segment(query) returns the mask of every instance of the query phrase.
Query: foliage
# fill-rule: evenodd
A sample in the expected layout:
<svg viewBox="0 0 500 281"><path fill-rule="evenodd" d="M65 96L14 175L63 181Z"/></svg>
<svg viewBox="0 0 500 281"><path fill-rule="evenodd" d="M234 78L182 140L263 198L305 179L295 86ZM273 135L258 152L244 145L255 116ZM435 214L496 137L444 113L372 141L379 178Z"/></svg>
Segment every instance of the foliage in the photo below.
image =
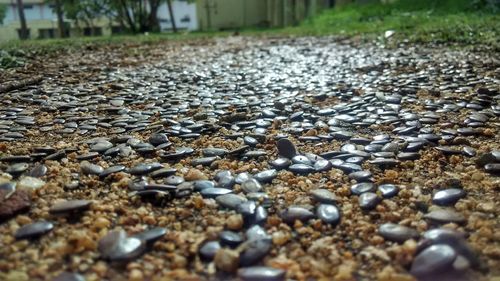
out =
<svg viewBox="0 0 500 281"><path fill-rule="evenodd" d="M387 4L373 3L362 5L351 4L326 11L319 16L305 22L300 27L287 31L292 33L320 35L329 34L337 34L351 36L365 34L383 34L387 29L396 31L395 37L406 41L476 44L482 44L500 48L498 40L500 33L500 15L494 11L491 5L500 0L481 0L477 1L463 0L400 0Z"/></svg>
<svg viewBox="0 0 500 281"><path fill-rule="evenodd" d="M3 4L0 4L0 24L2 24L6 14L7 6Z"/></svg>

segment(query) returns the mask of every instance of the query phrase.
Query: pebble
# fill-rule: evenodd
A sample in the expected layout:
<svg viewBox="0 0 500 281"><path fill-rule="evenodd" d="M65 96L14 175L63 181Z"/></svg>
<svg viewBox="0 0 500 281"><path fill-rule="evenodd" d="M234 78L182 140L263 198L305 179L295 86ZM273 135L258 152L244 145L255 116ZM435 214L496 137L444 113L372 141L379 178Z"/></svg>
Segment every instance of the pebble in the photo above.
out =
<svg viewBox="0 0 500 281"><path fill-rule="evenodd" d="M34 190L38 189L45 185L45 183L43 180L36 178L27 176L22 178L21 179L18 183L17 185L19 189L23 189L24 188Z"/></svg>
<svg viewBox="0 0 500 281"><path fill-rule="evenodd" d="M38 221L33 223L25 225L20 228L15 232L14 237L19 240L20 239L28 239L37 238L51 231L54 227L53 223L46 221Z"/></svg>
<svg viewBox="0 0 500 281"><path fill-rule="evenodd" d="M145 242L138 238L134 237L128 237L124 230L117 230L110 232L100 239L98 243L98 249L102 257L111 261L124 262L136 259L145 252Z"/></svg>
<svg viewBox="0 0 500 281"><path fill-rule="evenodd" d="M49 210L49 212L53 214L57 214L73 212L80 212L89 209L92 203L92 201L86 200L69 200L71 201L66 201L58 203L52 206Z"/></svg>
<svg viewBox="0 0 500 281"><path fill-rule="evenodd" d="M448 188L450 189L445 189L437 191L433 196L432 200L434 204L445 206L446 205L454 205L458 200L466 196L464 189L452 188Z"/></svg>
<svg viewBox="0 0 500 281"><path fill-rule="evenodd" d="M338 208L334 205L324 204L320 204L317 208L316 212L316 216L320 219L325 223L327 224L336 225L339 223L340 219L340 212Z"/></svg>
<svg viewBox="0 0 500 281"><path fill-rule="evenodd" d="M378 230L379 234L387 240L396 242L403 243L407 240L412 239L417 239L419 236L418 232L414 229L404 226L392 223L385 223L380 226Z"/></svg>
<svg viewBox="0 0 500 281"><path fill-rule="evenodd" d="M238 270L238 277L243 281L286 281L285 276L286 272L283 270L270 267L260 266L254 266L242 268Z"/></svg>
<svg viewBox="0 0 500 281"><path fill-rule="evenodd" d="M453 263L457 257L457 254L453 248L445 244L437 244L429 247L417 255L413 261L411 267L410 272L414 275L418 277L428 277L431 275L435 275L442 272L450 271Z"/></svg>

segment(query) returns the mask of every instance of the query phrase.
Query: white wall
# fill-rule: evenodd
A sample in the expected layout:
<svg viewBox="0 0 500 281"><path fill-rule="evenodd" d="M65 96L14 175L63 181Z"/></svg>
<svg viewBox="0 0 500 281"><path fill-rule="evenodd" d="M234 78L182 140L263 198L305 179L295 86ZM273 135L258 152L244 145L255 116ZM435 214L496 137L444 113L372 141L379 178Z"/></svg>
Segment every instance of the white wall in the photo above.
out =
<svg viewBox="0 0 500 281"><path fill-rule="evenodd" d="M56 15L48 5L40 4L26 4L33 7L29 9L24 8L24 11L27 22L34 20L56 20ZM19 17L16 5L9 5L7 8L6 15L2 24L6 25L19 20Z"/></svg>
<svg viewBox="0 0 500 281"><path fill-rule="evenodd" d="M196 10L196 3L189 3L186 1L174 0L176 1L172 1L173 11L176 27L180 29L196 30L198 28ZM172 28L167 4L165 3L159 7L158 13L158 17L160 24L161 30L168 30ZM189 18L189 22L182 22L182 18Z"/></svg>

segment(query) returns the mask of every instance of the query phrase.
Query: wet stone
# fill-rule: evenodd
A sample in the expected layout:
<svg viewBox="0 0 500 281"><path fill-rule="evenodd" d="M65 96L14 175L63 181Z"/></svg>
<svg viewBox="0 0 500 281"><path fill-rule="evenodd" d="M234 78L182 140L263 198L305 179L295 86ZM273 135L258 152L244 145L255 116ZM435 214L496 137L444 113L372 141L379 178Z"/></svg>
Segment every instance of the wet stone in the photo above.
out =
<svg viewBox="0 0 500 281"><path fill-rule="evenodd" d="M291 159L298 154L294 144L288 139L286 138L281 138L283 139L279 139L276 144L277 146L278 151L278 155L282 156L286 158Z"/></svg>
<svg viewBox="0 0 500 281"><path fill-rule="evenodd" d="M204 243L203 243L199 249L199 254L201 259L207 261L212 261L215 256L217 252L221 247L220 243L217 241L208 241Z"/></svg>
<svg viewBox="0 0 500 281"><path fill-rule="evenodd" d="M24 172L29 168L29 164L25 163L16 163L7 167L6 172L12 175L18 175Z"/></svg>
<svg viewBox="0 0 500 281"><path fill-rule="evenodd" d="M240 234L236 232L225 230L227 231L222 231L219 235L220 242L221 246L227 246L225 247L235 248L244 242L243 236Z"/></svg>
<svg viewBox="0 0 500 281"><path fill-rule="evenodd" d="M163 237L164 237L167 232L167 229L162 227L156 227L151 229L145 230L130 237L132 237L137 238L143 241L147 244L152 244L157 241Z"/></svg>
<svg viewBox="0 0 500 281"><path fill-rule="evenodd" d="M222 188L213 187L215 188L206 188L201 190L200 193L204 198L215 198L221 195L223 195L228 194L234 192L230 189Z"/></svg>
<svg viewBox="0 0 500 281"><path fill-rule="evenodd" d="M324 222L324 223L334 225L338 224L340 220L340 212L337 206L329 204L320 204L317 208L316 212L316 216Z"/></svg>
<svg viewBox="0 0 500 281"><path fill-rule="evenodd" d="M85 200L69 200L71 201L66 201L58 203L52 206L49 210L50 213L54 214L58 214L74 212L79 212L87 210L91 206L92 202L93 201Z"/></svg>
<svg viewBox="0 0 500 281"><path fill-rule="evenodd" d="M216 197L216 202L223 207L235 210L238 206L239 205L247 201L248 200L244 197L239 195L238 195L230 193L226 194L220 195Z"/></svg>
<svg viewBox="0 0 500 281"><path fill-rule="evenodd" d="M381 200L381 199L376 193L370 192L364 192L366 193L362 193L359 197L359 204L361 209L366 210L371 210L375 208Z"/></svg>
<svg viewBox="0 0 500 281"><path fill-rule="evenodd" d="M334 193L326 189L316 189L309 192L313 200L320 203L328 204L332 204L336 203L338 199Z"/></svg>
<svg viewBox="0 0 500 281"><path fill-rule="evenodd" d="M255 192L259 192L261 191L263 187L262 186L256 179L253 178L246 181L241 184L241 188L247 193Z"/></svg>
<svg viewBox="0 0 500 281"><path fill-rule="evenodd" d="M240 265L244 267L253 265L257 263L263 259L270 251L272 246L272 242L271 239L259 239L257 240L253 240L249 242L246 246L245 250L240 253Z"/></svg>
<svg viewBox="0 0 500 281"><path fill-rule="evenodd" d="M400 243L404 243L406 240L419 238L418 232L414 229L404 226L396 224L390 223L385 223L380 226L378 231L381 236L385 239L391 241Z"/></svg>
<svg viewBox="0 0 500 281"><path fill-rule="evenodd" d="M184 182L185 181L183 177L178 176L174 175L165 178L164 183L168 185L178 185Z"/></svg>
<svg viewBox="0 0 500 281"><path fill-rule="evenodd" d="M39 178L45 176L48 170L46 166L42 164L38 164L34 166L26 175L30 177Z"/></svg>
<svg viewBox="0 0 500 281"><path fill-rule="evenodd" d="M276 158L278 159L271 160L269 163L272 167L278 170L280 170L287 169L291 164L291 160L290 160L287 158Z"/></svg>
<svg viewBox="0 0 500 281"><path fill-rule="evenodd" d="M31 206L31 197L29 192L25 190L19 190L12 192L12 188L7 186L6 188L4 185L4 189L0 189L0 221L8 219L17 214L28 210Z"/></svg>
<svg viewBox="0 0 500 281"><path fill-rule="evenodd" d="M89 162L85 161L80 164L80 168L83 174L90 175L100 175L104 170L101 166L94 164L93 164Z"/></svg>
<svg viewBox="0 0 500 281"><path fill-rule="evenodd" d="M359 195L363 193L376 191L374 190L376 189L375 184L374 184L370 182L361 182L363 183L358 183L351 186L351 193L355 195Z"/></svg>
<svg viewBox="0 0 500 281"><path fill-rule="evenodd" d="M286 272L283 270L269 267L259 266L254 266L252 267L248 267L242 268L238 270L238 277L243 281L284 281Z"/></svg>
<svg viewBox="0 0 500 281"><path fill-rule="evenodd" d="M112 166L103 170L99 175L100 178L105 178L110 175L116 173L120 172L125 171L126 167L122 165L115 165L117 166Z"/></svg>
<svg viewBox="0 0 500 281"><path fill-rule="evenodd" d="M98 249L102 257L111 261L122 262L133 260L137 258L144 253L146 245L144 241L138 238L134 237L128 237L124 230L118 230L116 231L112 231L99 240L98 245Z"/></svg>
<svg viewBox="0 0 500 281"><path fill-rule="evenodd" d="M273 179L277 177L277 171L274 169L270 169L272 170L266 170L258 173L254 175L254 178L260 182L261 183L271 183Z"/></svg>
<svg viewBox="0 0 500 281"><path fill-rule="evenodd" d="M410 272L414 275L418 277L424 277L438 274L439 273L445 272L450 270L453 263L457 257L457 254L453 248L447 245L443 244L437 244L429 247L417 255L413 261L411 267Z"/></svg>
<svg viewBox="0 0 500 281"><path fill-rule="evenodd" d="M424 219L425 218L437 223L444 223L442 224L451 223L455 223L460 224L465 222L465 217L461 214L453 210L447 209L438 209L424 215Z"/></svg>
<svg viewBox="0 0 500 281"><path fill-rule="evenodd" d="M396 185L392 184L381 184L383 185L379 185L377 189L381 194L383 198L391 198L395 196L399 193L399 189Z"/></svg>
<svg viewBox="0 0 500 281"><path fill-rule="evenodd" d="M46 221L40 221L25 225L20 228L15 232L14 237L19 240L20 239L30 239L37 238L47 233L53 229L54 227L53 223Z"/></svg>
<svg viewBox="0 0 500 281"><path fill-rule="evenodd" d="M284 222L290 224L292 224L297 220L304 222L305 222L315 217L314 213L313 213L309 210L303 207L297 206L291 206L281 213L281 217Z"/></svg>
<svg viewBox="0 0 500 281"><path fill-rule="evenodd" d="M434 195L432 199L433 203L439 205L451 205L455 204L458 200L464 197L465 197L466 193L463 189L453 188L448 188L450 189L445 189L437 191Z"/></svg>

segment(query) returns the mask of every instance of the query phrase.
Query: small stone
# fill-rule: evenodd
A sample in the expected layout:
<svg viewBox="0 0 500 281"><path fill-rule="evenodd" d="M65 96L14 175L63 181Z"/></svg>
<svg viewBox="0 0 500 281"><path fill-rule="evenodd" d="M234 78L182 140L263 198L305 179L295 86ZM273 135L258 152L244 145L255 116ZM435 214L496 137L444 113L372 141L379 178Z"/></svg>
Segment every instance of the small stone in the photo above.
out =
<svg viewBox="0 0 500 281"><path fill-rule="evenodd" d="M229 249L224 248L220 248L215 255L214 260L215 266L219 269L226 272L234 272L238 269L239 263L239 255L237 251Z"/></svg>
<svg viewBox="0 0 500 281"><path fill-rule="evenodd" d="M88 209L92 203L92 201L86 200L69 200L71 201L67 201L61 202L56 204L50 208L49 212L53 214L58 214L72 212L78 212L83 211Z"/></svg>
<svg viewBox="0 0 500 281"><path fill-rule="evenodd" d="M429 247L417 255L414 260L412 264L410 272L414 275L418 277L427 277L450 270L452 265L456 258L457 254L453 248L447 245L443 244L437 244Z"/></svg>
<svg viewBox="0 0 500 281"><path fill-rule="evenodd" d="M285 281L285 276L286 272L283 270L270 267L260 266L255 266L249 267L242 268L238 270L238 277L243 281Z"/></svg>
<svg viewBox="0 0 500 281"><path fill-rule="evenodd" d="M208 180L208 178L204 173L197 169L193 169L195 168L188 170L189 171L185 174L184 179L187 181L206 180Z"/></svg>
<svg viewBox="0 0 500 281"><path fill-rule="evenodd" d="M31 177L23 177L18 183L18 188L21 189L25 188L26 189L34 190L40 188L45 185L45 182L42 180L37 178Z"/></svg>
<svg viewBox="0 0 500 281"><path fill-rule="evenodd" d="M25 190L17 190L11 195L6 200L3 194L5 191L0 190L0 221L7 219L17 214L29 209L31 205L31 199L30 192Z"/></svg>
<svg viewBox="0 0 500 281"><path fill-rule="evenodd" d="M402 243L409 239L415 239L419 237L419 236L418 232L414 229L404 226L396 224L390 223L386 223L382 225L381 225L378 230L379 234L387 240Z"/></svg>
<svg viewBox="0 0 500 281"><path fill-rule="evenodd" d="M230 215L226 221L227 228L231 230L240 230L243 226L243 218L241 214L237 214L237 215Z"/></svg>
<svg viewBox="0 0 500 281"><path fill-rule="evenodd" d="M45 221L37 221L39 222L32 223L24 226L18 229L14 235L16 239L27 239L36 238L50 231L54 228L54 226L51 222Z"/></svg>
<svg viewBox="0 0 500 281"><path fill-rule="evenodd" d="M61 273L52 279L52 281L85 281L85 278L81 275L77 273L69 272L63 272Z"/></svg>

